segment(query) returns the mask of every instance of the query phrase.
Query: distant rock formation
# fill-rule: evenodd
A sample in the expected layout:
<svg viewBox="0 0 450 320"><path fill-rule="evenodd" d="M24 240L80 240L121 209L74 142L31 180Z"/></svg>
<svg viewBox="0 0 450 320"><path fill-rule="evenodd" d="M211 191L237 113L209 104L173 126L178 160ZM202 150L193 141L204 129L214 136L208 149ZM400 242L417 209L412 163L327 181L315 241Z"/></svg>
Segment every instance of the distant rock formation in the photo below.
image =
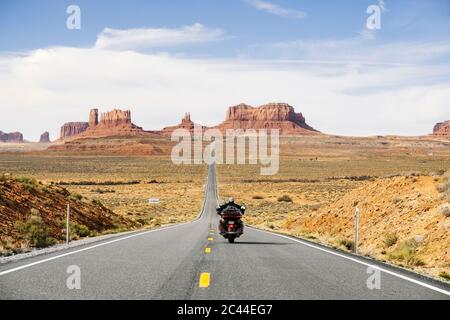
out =
<svg viewBox="0 0 450 320"><path fill-rule="evenodd" d="M87 122L68 122L70 123L66 123L61 127L60 138L62 139L66 139L80 134L87 130L89 127L89 123Z"/></svg>
<svg viewBox="0 0 450 320"><path fill-rule="evenodd" d="M439 123L436 124L433 130L433 135L438 136L450 137L450 120L447 121Z"/></svg>
<svg viewBox="0 0 450 320"><path fill-rule="evenodd" d="M246 130L251 129L280 129L280 134L287 135L316 135L321 133L307 124L304 116L300 113L296 113L294 107L284 103L270 103L259 107L254 107L244 104L230 107L227 113L226 120L216 127L222 130L231 129L242 129Z"/></svg>
<svg viewBox="0 0 450 320"><path fill-rule="evenodd" d="M89 127L92 128L98 125L98 109L91 109L90 114L89 123Z"/></svg>
<svg viewBox="0 0 450 320"><path fill-rule="evenodd" d="M128 110L126 111L115 109L113 111L102 113L101 116L99 125L103 127L110 128L121 126L129 126L132 124L131 119L131 111Z"/></svg>
<svg viewBox="0 0 450 320"><path fill-rule="evenodd" d="M98 109L92 109L90 115L90 125L88 129L81 136L88 137L120 136L129 136L144 135L148 133L141 128L132 123L131 116L131 111L127 110L126 111L115 109L109 112L103 113L100 116L100 120L98 121Z"/></svg>
<svg viewBox="0 0 450 320"><path fill-rule="evenodd" d="M49 143L50 141L50 137L49 132L44 132L40 137L40 138L39 142L42 143Z"/></svg>
<svg viewBox="0 0 450 320"><path fill-rule="evenodd" d="M0 132L0 142L20 143L24 142L23 141L23 137L22 133L18 132L9 133L5 133L1 131Z"/></svg>
<svg viewBox="0 0 450 320"><path fill-rule="evenodd" d="M127 110L126 111L115 109L109 112L102 113L99 120L99 109L91 109L89 116L89 122L74 122L65 124L61 129L61 139L84 137L128 136L143 135L149 133L132 123L131 116L131 111Z"/></svg>
<svg viewBox="0 0 450 320"><path fill-rule="evenodd" d="M172 134L175 130L180 129L184 129L193 132L195 125L196 125L191 119L190 113L185 113L185 116L182 118L181 123L175 126L165 127L162 131L163 134L168 135ZM201 128L205 128L204 126L198 125Z"/></svg>

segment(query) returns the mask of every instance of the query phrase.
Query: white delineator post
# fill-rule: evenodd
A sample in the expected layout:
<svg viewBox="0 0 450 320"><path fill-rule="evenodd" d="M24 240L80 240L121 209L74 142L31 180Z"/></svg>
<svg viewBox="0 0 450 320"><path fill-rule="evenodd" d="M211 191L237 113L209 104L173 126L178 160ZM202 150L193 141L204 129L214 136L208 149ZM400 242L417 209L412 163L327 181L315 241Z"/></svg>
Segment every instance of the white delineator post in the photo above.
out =
<svg viewBox="0 0 450 320"><path fill-rule="evenodd" d="M67 204L67 213L66 230L66 244L68 245L70 241L70 204Z"/></svg>
<svg viewBox="0 0 450 320"><path fill-rule="evenodd" d="M360 209L356 208L355 213L355 241L354 245L355 249L354 248L355 254L358 254L358 244L359 238L358 240L358 235L359 229L358 231L359 221L359 210Z"/></svg>

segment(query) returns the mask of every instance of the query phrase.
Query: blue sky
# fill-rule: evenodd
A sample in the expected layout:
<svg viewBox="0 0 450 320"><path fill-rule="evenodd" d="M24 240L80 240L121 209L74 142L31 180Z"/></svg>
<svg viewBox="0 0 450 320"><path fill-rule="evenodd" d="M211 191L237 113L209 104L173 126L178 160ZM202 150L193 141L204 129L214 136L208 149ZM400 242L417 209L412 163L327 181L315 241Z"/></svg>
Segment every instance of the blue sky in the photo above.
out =
<svg viewBox="0 0 450 320"><path fill-rule="evenodd" d="M395 134L427 134L435 122L450 118L449 98L450 68L450 0L355 0L351 1L309 0L155 1L104 1L1 0L0 5L0 90L0 110L5 116L0 121L0 131L22 131L30 139L36 139L44 130L50 130L54 139L62 122L84 120L90 105L106 109L113 106L130 108L145 128L153 129L172 124L186 111L191 111L195 120L211 125L222 120L227 106L243 102L255 105L281 100L290 103L303 113L312 125L325 132L354 135ZM382 30L370 31L366 29L367 7L374 4L382 7ZM67 30L66 25L66 7L76 3L81 9L81 30ZM34 119L50 116L54 119L48 126L32 124ZM22 129L20 116L24 111L31 115L30 124ZM378 124L361 118L372 112ZM18 93L25 90L30 93L25 97ZM410 120L402 118L406 111Z"/></svg>
<svg viewBox="0 0 450 320"><path fill-rule="evenodd" d="M224 41L208 44L189 46L169 50L174 52L179 51L202 55L223 56L234 56L247 47L262 43L299 40L338 39L354 37L363 29L367 16L364 11L370 4L377 4L376 0L331 1L327 0L301 0L293 1L279 0L272 2L281 7L304 12L305 18L285 17L254 8L251 1L241 0L222 1L194 0L151 1L145 0L116 1L98 0L58 1L50 0L1 0L0 5L0 33L2 40L0 44L0 51L13 51L28 50L52 46L73 46L88 47L95 43L97 35L106 27L117 29L146 28L166 27L172 28L199 23L212 28L223 29L229 37ZM382 31L377 32L377 38L379 42L450 40L450 2L446 0L423 1L419 0L397 0L386 2L387 11L382 14ZM80 6L82 13L82 29L78 31L70 31L65 27L66 9L71 3Z"/></svg>

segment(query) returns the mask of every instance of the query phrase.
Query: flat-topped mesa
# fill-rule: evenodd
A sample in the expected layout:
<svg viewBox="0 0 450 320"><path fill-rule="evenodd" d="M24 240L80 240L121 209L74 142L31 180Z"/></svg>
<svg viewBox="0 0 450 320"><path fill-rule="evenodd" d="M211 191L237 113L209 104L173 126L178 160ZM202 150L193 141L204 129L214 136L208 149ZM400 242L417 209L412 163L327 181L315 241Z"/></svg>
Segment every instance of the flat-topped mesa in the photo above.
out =
<svg viewBox="0 0 450 320"><path fill-rule="evenodd" d="M254 107L244 104L230 107L227 112L226 120L216 127L222 130L231 129L242 129L246 130L251 129L276 129L280 130L280 134L287 135L316 135L321 133L308 125L304 116L300 113L296 113L294 108L288 104L284 103L270 103L258 107Z"/></svg>
<svg viewBox="0 0 450 320"><path fill-rule="evenodd" d="M123 125L127 126L132 124L131 121L131 111L128 110L126 111L116 109L112 110L112 111L104 113L101 114L99 125L101 126L108 127L108 128L115 127Z"/></svg>
<svg viewBox="0 0 450 320"><path fill-rule="evenodd" d="M19 132L7 133L0 131L0 142L15 143L22 143L23 141L23 134Z"/></svg>
<svg viewBox="0 0 450 320"><path fill-rule="evenodd" d="M73 139L91 137L123 136L130 136L143 135L148 133L141 128L133 124L131 120L131 111L126 111L115 109L109 112L102 113L99 121L99 110L95 108L90 110L89 118L89 122L73 122L65 124L61 129L61 139L66 139L68 138Z"/></svg>
<svg viewBox="0 0 450 320"><path fill-rule="evenodd" d="M65 123L61 128L60 133L60 137L61 139L65 139L79 135L84 132L89 128L89 123L87 122L68 122L70 123Z"/></svg>
<svg viewBox="0 0 450 320"><path fill-rule="evenodd" d="M132 123L130 110L125 110L115 109L111 111L100 114L100 118L98 121L98 109L92 109L90 113L90 125L88 129L80 137L96 137L119 136L129 136L144 135L148 133L141 128Z"/></svg>
<svg viewBox="0 0 450 320"><path fill-rule="evenodd" d="M446 137L450 137L450 120L447 121L439 123L436 124L433 130L433 135L436 136Z"/></svg>

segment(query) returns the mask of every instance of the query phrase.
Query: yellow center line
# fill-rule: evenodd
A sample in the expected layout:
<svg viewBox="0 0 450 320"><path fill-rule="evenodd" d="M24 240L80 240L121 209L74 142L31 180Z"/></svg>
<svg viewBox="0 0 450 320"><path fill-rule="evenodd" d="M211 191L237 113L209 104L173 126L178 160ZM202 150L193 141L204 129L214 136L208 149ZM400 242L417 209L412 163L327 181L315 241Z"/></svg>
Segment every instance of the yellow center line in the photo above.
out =
<svg viewBox="0 0 450 320"><path fill-rule="evenodd" d="M209 254L210 252L211 254L211 248L207 247L206 249L205 247L205 253Z"/></svg>
<svg viewBox="0 0 450 320"><path fill-rule="evenodd" d="M199 287L201 288L205 288L209 287L210 283L210 273L201 273L199 283Z"/></svg>
<svg viewBox="0 0 450 320"><path fill-rule="evenodd" d="M209 241L213 241L214 240L213 237L209 237L208 240Z"/></svg>

